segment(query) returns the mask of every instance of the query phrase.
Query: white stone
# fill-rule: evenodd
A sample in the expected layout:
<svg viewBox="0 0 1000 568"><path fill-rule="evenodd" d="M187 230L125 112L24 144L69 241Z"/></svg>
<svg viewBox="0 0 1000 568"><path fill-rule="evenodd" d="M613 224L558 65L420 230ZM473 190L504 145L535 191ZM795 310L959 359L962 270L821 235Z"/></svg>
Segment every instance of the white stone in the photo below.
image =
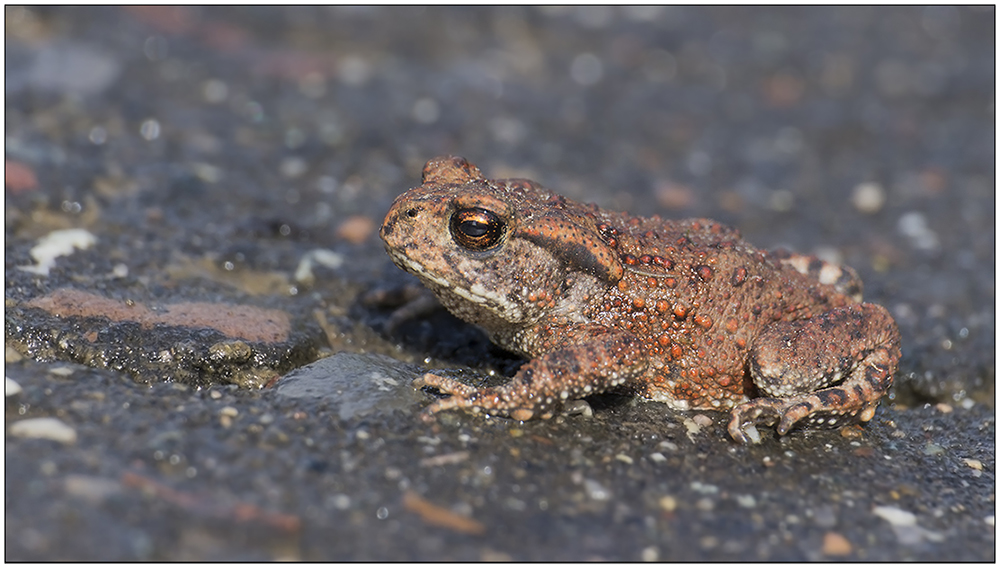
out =
<svg viewBox="0 0 1000 568"><path fill-rule="evenodd" d="M893 525L898 526L909 526L916 525L916 517L913 513L891 506L878 506L873 509L873 513Z"/></svg>
<svg viewBox="0 0 1000 568"><path fill-rule="evenodd" d="M762 437L755 425L751 424L743 428L744 433L750 441L754 444L758 444L762 441Z"/></svg>
<svg viewBox="0 0 1000 568"><path fill-rule="evenodd" d="M853 191L851 197L852 205L859 211L863 213L872 214L881 210L886 200L886 193L882 186L875 182L865 182L856 186Z"/></svg>
<svg viewBox="0 0 1000 568"><path fill-rule="evenodd" d="M8 377L5 377L5 397L8 397L16 395L22 392L22 389L18 383Z"/></svg>
<svg viewBox="0 0 1000 568"><path fill-rule="evenodd" d="M30 251L31 256L36 260L37 265L18 266L22 270L46 276L55 264L56 258L72 254L75 249L86 250L96 243L96 236L84 229L65 229L53 231L44 237L42 237Z"/></svg>
<svg viewBox="0 0 1000 568"><path fill-rule="evenodd" d="M78 437L75 430L57 418L41 417L21 420L10 425L9 434L13 436L25 438L39 438L48 439L68 444L74 443Z"/></svg>

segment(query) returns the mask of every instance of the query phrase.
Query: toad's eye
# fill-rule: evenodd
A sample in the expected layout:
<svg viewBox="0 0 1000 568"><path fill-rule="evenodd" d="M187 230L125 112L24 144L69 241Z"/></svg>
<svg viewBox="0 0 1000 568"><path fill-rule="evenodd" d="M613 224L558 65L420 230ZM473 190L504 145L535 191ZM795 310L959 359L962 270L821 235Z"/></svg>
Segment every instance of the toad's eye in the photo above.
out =
<svg viewBox="0 0 1000 568"><path fill-rule="evenodd" d="M450 229L454 239L461 246L474 251L483 251L494 247L500 244L504 237L506 228L505 222L494 212L480 208L459 209L451 216Z"/></svg>

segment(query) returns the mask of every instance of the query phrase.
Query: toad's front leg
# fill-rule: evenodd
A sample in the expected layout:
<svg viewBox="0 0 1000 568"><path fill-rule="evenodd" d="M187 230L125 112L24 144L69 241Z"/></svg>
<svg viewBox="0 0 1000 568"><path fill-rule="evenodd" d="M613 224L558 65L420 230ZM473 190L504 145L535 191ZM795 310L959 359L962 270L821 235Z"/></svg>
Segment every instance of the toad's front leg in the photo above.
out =
<svg viewBox="0 0 1000 568"><path fill-rule="evenodd" d="M890 387L900 356L900 338L897 326L885 308L874 304L858 304L835 309L806 320L773 323L758 337L750 354L750 372L755 385L769 397L754 399L733 409L728 429L734 440L747 443L744 427L754 423L778 424L777 433L782 436L798 423L809 428L836 428L846 424L871 420L880 399Z"/></svg>
<svg viewBox="0 0 1000 568"><path fill-rule="evenodd" d="M642 377L647 365L647 360L640 341L630 333L593 326L586 326L559 333L559 339L548 338L550 342L558 341L558 345L522 366L510 382L496 387L476 388L448 378L427 374L413 382L416 387L433 387L452 396L438 401L426 409L427 415L453 408L464 408L509 416L517 420L526 420L534 418L550 418L567 401L602 392Z"/></svg>

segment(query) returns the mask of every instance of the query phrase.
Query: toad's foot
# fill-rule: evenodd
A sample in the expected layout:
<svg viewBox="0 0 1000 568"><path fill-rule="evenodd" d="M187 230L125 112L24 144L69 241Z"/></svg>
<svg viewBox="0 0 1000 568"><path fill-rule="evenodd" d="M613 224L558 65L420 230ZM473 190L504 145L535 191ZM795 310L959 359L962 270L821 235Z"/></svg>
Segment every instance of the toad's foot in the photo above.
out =
<svg viewBox="0 0 1000 568"><path fill-rule="evenodd" d="M431 387L451 396L437 401L426 408L423 414L424 420L428 421L433 420L433 415L441 411L459 408L464 408L477 412L481 410L487 410L503 416L508 416L516 420L528 420L534 418L548 419L553 415L551 411L536 415L535 411L531 408L521 408L511 404L508 396L504 397L504 388L477 388L466 385L456 380L428 373L412 382L414 388Z"/></svg>
<svg viewBox="0 0 1000 568"><path fill-rule="evenodd" d="M859 380L850 380L846 384L786 398L759 398L737 406L732 412L728 430L733 439L745 445L749 440L744 428L754 424L773 425L778 422L777 430L778 435L786 435L795 425L811 429L831 429L854 423L869 422L873 417L880 398L891 381L892 365L871 362L864 367L863 378ZM882 354L877 354L870 359L883 360L889 356Z"/></svg>

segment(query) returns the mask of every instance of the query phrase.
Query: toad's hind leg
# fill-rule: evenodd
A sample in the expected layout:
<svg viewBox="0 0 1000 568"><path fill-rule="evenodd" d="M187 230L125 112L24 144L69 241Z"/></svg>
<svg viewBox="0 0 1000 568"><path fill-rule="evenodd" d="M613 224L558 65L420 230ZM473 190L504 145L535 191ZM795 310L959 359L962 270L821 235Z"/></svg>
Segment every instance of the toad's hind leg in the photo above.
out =
<svg viewBox="0 0 1000 568"><path fill-rule="evenodd" d="M806 320L773 323L758 337L750 354L750 371L754 384L768 397L755 399L734 408L729 425L729 433L736 441L747 442L744 427L754 423L778 424L777 431L781 436L797 425L809 428L836 428L850 423L870 421L880 399L889 388L900 357L898 328L884 307L873 304L858 304L835 309Z"/></svg>

